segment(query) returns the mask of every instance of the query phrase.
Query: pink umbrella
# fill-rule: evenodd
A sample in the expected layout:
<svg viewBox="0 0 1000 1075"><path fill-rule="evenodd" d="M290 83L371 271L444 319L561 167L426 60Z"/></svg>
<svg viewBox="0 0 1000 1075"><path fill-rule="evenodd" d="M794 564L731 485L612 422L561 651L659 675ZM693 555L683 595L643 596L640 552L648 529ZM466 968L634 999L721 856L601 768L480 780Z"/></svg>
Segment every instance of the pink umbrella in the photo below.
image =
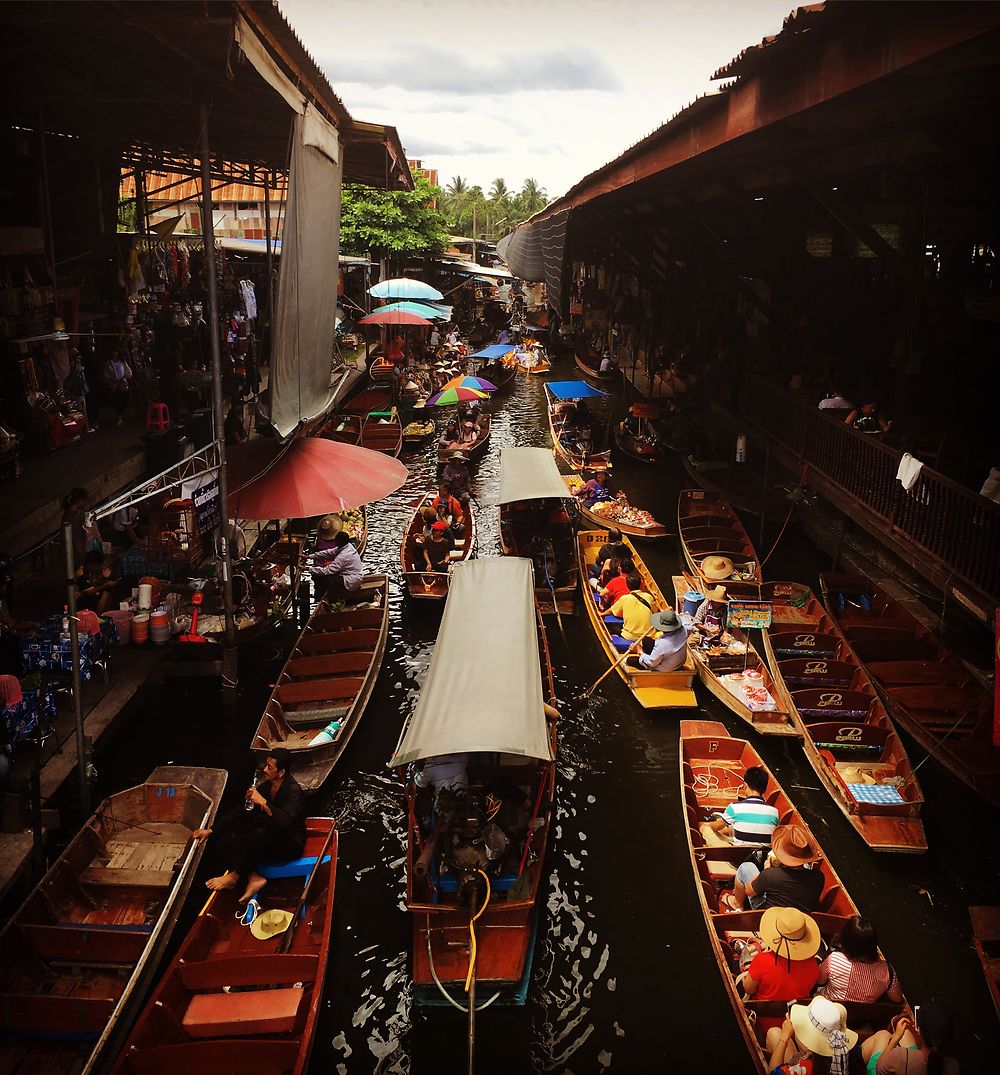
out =
<svg viewBox="0 0 1000 1075"><path fill-rule="evenodd" d="M430 326L432 322L422 316L401 310L395 310L383 311L378 310L358 320L358 324L367 325L395 325Z"/></svg>
<svg viewBox="0 0 1000 1075"><path fill-rule="evenodd" d="M408 475L407 468L395 458L357 446L316 437L299 437L283 447L270 439L259 439L229 450L229 516L240 519L305 518L354 508L381 499L402 486Z"/></svg>

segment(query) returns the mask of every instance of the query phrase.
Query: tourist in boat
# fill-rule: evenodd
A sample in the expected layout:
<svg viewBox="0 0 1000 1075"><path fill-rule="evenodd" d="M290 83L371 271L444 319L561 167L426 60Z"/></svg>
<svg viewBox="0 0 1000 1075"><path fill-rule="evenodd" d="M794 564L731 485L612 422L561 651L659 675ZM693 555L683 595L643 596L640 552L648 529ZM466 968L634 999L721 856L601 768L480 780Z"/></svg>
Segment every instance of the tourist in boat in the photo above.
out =
<svg viewBox="0 0 1000 1075"><path fill-rule="evenodd" d="M400 335L396 335L388 344L386 348L385 355L386 360L395 364L404 362L404 340Z"/></svg>
<svg viewBox="0 0 1000 1075"><path fill-rule="evenodd" d="M462 501L468 500L470 481L467 457L461 452L457 452L452 455L443 469L441 478L442 484L449 492L453 496Z"/></svg>
<svg viewBox="0 0 1000 1075"><path fill-rule="evenodd" d="M806 912L817 911L824 883L822 871L810 868L820 857L805 829L796 822L773 829L771 840L771 853L763 871L752 861L743 862L737 870L733 893L724 895L723 906L730 911L742 911L748 902L753 910L776 907L791 907Z"/></svg>
<svg viewBox="0 0 1000 1075"><path fill-rule="evenodd" d="M335 534L333 547L313 554L311 568L314 579L319 578L314 585L318 596L335 602L355 603L365 573L362 561L357 549L345 531L341 530Z"/></svg>
<svg viewBox="0 0 1000 1075"><path fill-rule="evenodd" d="M629 649L628 644L637 641L650 631L654 600L651 595L641 589L641 577L635 572L629 579L630 583L635 581L636 585L609 608L608 616L623 620L619 636L612 634L612 642L620 652ZM613 624L608 625L613 628Z"/></svg>
<svg viewBox="0 0 1000 1075"><path fill-rule="evenodd" d="M200 842L216 834L211 850L217 861L225 866L223 873L208 880L205 885L212 891L236 889L242 880L245 886L239 901L242 905L258 894L266 885L266 880L257 870L257 864L267 860L285 862L300 857L305 846L306 834L304 817L305 801L303 790L291 773L291 754L286 748L276 748L266 756L261 783L248 789L246 801L217 821L214 827L194 830L192 837Z"/></svg>
<svg viewBox="0 0 1000 1075"><path fill-rule="evenodd" d="M453 538L457 538L463 534L465 529L465 517L460 503L457 499L450 495L446 486L441 483L438 495L431 503L437 515L437 520L445 521Z"/></svg>
<svg viewBox="0 0 1000 1075"><path fill-rule="evenodd" d="M465 421L462 426L462 432L460 442L463 446L471 446L475 444L478 439L478 432L475 421Z"/></svg>
<svg viewBox="0 0 1000 1075"><path fill-rule="evenodd" d="M887 433L891 426L891 422L885 418L880 411L876 402L869 400L862 404L860 408L854 408L846 416L845 423L861 433Z"/></svg>
<svg viewBox="0 0 1000 1075"><path fill-rule="evenodd" d="M847 1027L847 1008L818 995L808 1004L793 1004L781 1028L773 1027L767 1033L766 1048L770 1055L769 1064L770 1075L860 1075L864 1073L864 1062L857 1046L859 1035Z"/></svg>
<svg viewBox="0 0 1000 1075"><path fill-rule="evenodd" d="M456 545L447 522L439 519L433 523L431 533L424 541L422 550L425 563L428 571L440 571L446 566L451 552Z"/></svg>
<svg viewBox="0 0 1000 1075"><path fill-rule="evenodd" d="M623 559L617 566L617 573L607 580L606 584L598 590L599 603L602 610L609 609L616 601L633 588L631 583L637 580L636 590L641 588L641 577L635 570L635 563L630 559Z"/></svg>
<svg viewBox="0 0 1000 1075"><path fill-rule="evenodd" d="M700 632L706 642L717 637L724 632L728 613L728 605L725 599L726 589L722 586L716 586L713 590L709 591L694 613L692 620L693 627Z"/></svg>
<svg viewBox="0 0 1000 1075"><path fill-rule="evenodd" d="M820 929L811 916L794 907L769 907L760 918L759 935L764 947L752 960L738 981L745 995L752 1000L786 1002L809 996L817 982L818 966L815 957L820 945ZM782 1027L783 1019L758 1019L758 1030L765 1033L773 1027Z"/></svg>
<svg viewBox="0 0 1000 1075"><path fill-rule="evenodd" d="M435 797L440 790L455 791L469 787L468 766L471 756L467 753L454 753L428 757L417 763L414 781L418 788L431 788Z"/></svg>
<svg viewBox="0 0 1000 1075"><path fill-rule="evenodd" d="M820 992L830 1000L873 1003L884 997L893 1003L902 1003L903 996L894 968L879 956L877 932L871 922L860 916L853 916L844 925L836 947L820 965L818 984Z"/></svg>
<svg viewBox="0 0 1000 1075"><path fill-rule="evenodd" d="M708 828L718 835L728 838L736 846L770 846L773 833L779 822L778 810L764 800L768 782L768 773L760 766L753 766L746 769L737 801L728 805L719 818L708 824Z"/></svg>
<svg viewBox="0 0 1000 1075"><path fill-rule="evenodd" d="M959 1067L955 1060L944 1055L942 1051L950 1042L954 1032L953 1018L938 1002L930 1001L913 1005L916 1027L906 1016L898 1018L892 1031L880 1030L866 1039L862 1046L862 1053L867 1065L867 1075L958 1075Z"/></svg>
<svg viewBox="0 0 1000 1075"><path fill-rule="evenodd" d="M651 626L661 633L655 641L648 635L630 647L630 653L638 653L637 658L629 658L630 662L634 660L639 668L661 672L675 671L683 666L686 658L686 645L689 631L674 611L669 610L652 614L650 620Z"/></svg>
<svg viewBox="0 0 1000 1075"><path fill-rule="evenodd" d="M591 586L596 585L596 581L604 571L606 566L612 559L620 560L628 556L628 551L622 540L622 533L616 528L610 528L607 532L606 540L598 549L595 559L591 567Z"/></svg>
<svg viewBox="0 0 1000 1075"><path fill-rule="evenodd" d="M605 375L611 374L617 371L617 367L610 353L611 352L605 351L601 359L599 370L600 374Z"/></svg>

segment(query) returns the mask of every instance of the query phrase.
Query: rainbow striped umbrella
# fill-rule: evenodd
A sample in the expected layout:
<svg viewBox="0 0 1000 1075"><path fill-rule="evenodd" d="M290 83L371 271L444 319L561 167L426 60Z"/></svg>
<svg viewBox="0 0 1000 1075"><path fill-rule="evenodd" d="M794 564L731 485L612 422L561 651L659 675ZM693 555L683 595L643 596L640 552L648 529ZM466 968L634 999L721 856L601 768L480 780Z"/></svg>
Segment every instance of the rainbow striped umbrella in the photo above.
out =
<svg viewBox="0 0 1000 1075"><path fill-rule="evenodd" d="M483 399L488 398L486 392L474 389L457 386L446 386L426 399L425 406L443 406L454 405L461 402L467 402L477 399Z"/></svg>
<svg viewBox="0 0 1000 1075"><path fill-rule="evenodd" d="M449 388L465 388L487 393L496 391L497 387L485 379L469 375L454 377L442 386L442 391Z"/></svg>

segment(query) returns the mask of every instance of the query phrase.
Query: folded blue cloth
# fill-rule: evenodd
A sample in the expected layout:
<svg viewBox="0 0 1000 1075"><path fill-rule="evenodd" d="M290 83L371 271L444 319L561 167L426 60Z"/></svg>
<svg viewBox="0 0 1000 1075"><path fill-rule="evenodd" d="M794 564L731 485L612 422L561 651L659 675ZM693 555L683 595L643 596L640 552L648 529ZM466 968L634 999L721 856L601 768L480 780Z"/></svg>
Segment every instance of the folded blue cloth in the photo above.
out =
<svg viewBox="0 0 1000 1075"><path fill-rule="evenodd" d="M626 652L633 643L619 635L611 635L611 642L619 652Z"/></svg>

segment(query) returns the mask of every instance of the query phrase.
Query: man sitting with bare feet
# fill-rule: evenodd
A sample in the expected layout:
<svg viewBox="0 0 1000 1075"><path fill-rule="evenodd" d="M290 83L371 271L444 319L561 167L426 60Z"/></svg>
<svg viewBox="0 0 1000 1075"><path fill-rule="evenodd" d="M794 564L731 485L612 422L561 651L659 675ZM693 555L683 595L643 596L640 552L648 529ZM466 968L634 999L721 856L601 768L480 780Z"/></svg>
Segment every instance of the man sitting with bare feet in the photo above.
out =
<svg viewBox="0 0 1000 1075"><path fill-rule="evenodd" d="M192 837L202 841L215 833L213 854L225 868L223 873L208 880L205 885L212 891L234 889L242 882L246 885L239 901L243 905L266 886L266 879L255 870L260 860L288 861L301 856L306 840L304 813L305 800L303 790L291 774L291 755L287 749L277 748L267 755L260 785L249 787L245 805L230 812L217 822L216 827L196 830Z"/></svg>

